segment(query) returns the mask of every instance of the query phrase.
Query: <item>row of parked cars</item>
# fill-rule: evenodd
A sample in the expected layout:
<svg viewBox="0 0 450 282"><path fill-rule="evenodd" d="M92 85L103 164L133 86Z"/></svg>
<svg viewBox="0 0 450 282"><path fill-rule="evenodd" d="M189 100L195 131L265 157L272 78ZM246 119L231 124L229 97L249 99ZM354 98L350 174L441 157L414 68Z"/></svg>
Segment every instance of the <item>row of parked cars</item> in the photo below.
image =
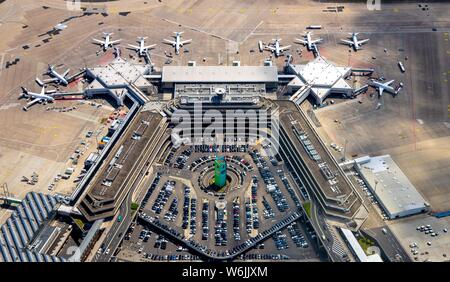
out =
<svg viewBox="0 0 450 282"><path fill-rule="evenodd" d="M240 233L240 207L239 203L235 202L233 204L233 229L234 239L235 241L239 241L241 240Z"/></svg>
<svg viewBox="0 0 450 282"><path fill-rule="evenodd" d="M262 201L264 208L263 215L265 219L275 218L275 214L272 208L266 198L263 195L263 199Z"/></svg>
<svg viewBox="0 0 450 282"><path fill-rule="evenodd" d="M289 233L293 241L299 249L300 247L304 248L308 248L309 245L308 244L304 236L300 230L300 229L296 223L293 223L287 227Z"/></svg>
<svg viewBox="0 0 450 282"><path fill-rule="evenodd" d="M218 246L226 246L227 244L227 225L226 221L224 217L224 211L220 210L217 210L216 213L215 235L215 245Z"/></svg>
<svg viewBox="0 0 450 282"><path fill-rule="evenodd" d="M289 183L288 179L287 178L284 174L281 174L280 177L286 189L290 195L297 209L301 210L302 208L301 202L300 201L295 193L294 189L292 187Z"/></svg>
<svg viewBox="0 0 450 282"><path fill-rule="evenodd" d="M207 240L209 235L209 203L210 202L207 201L203 202L202 211L202 240Z"/></svg>
<svg viewBox="0 0 450 282"><path fill-rule="evenodd" d="M278 231L274 233L273 236L272 236L276 246L277 250L283 250L288 248L288 245L286 239L286 235L281 232L282 231Z"/></svg>
<svg viewBox="0 0 450 282"><path fill-rule="evenodd" d="M160 191L152 206L151 210L155 212L156 214L160 214L162 210L166 204L170 196L172 195L176 182L172 180L168 180L164 185Z"/></svg>
<svg viewBox="0 0 450 282"><path fill-rule="evenodd" d="M191 200L190 207L190 233L191 235L195 235L196 231L196 220L197 204L197 200L196 198L192 198Z"/></svg>
<svg viewBox="0 0 450 282"><path fill-rule="evenodd" d="M189 224L189 215L190 197L190 188L186 186L184 188L184 194L183 211L182 228L186 230Z"/></svg>
<svg viewBox="0 0 450 282"><path fill-rule="evenodd" d="M262 156L255 150L250 153L250 154L254 161L257 166L261 176L266 186L269 193L272 197L277 207L280 212L285 212L289 207L286 199L280 189L266 162Z"/></svg>
<svg viewBox="0 0 450 282"><path fill-rule="evenodd" d="M140 207L139 212L142 212L143 210L143 208L147 203L149 199L153 192L156 188L159 183L161 176L162 175L158 172L156 175L156 176L146 193L141 203Z"/></svg>
<svg viewBox="0 0 450 282"><path fill-rule="evenodd" d="M187 148L189 149L184 150L178 157L176 161L173 165L174 168L182 169L184 168L186 163L190 157L192 153L192 149L191 148Z"/></svg>
<svg viewBox="0 0 450 282"><path fill-rule="evenodd" d="M188 254L190 255L167 255L149 254L145 254L143 257L150 260L159 261L182 261L184 260L189 261L196 260L200 260L200 258L201 257Z"/></svg>
<svg viewBox="0 0 450 282"><path fill-rule="evenodd" d="M164 216L164 219L168 221L174 221L176 217L178 214L178 198L175 197L172 201L170 205L168 210Z"/></svg>
<svg viewBox="0 0 450 282"><path fill-rule="evenodd" d="M251 232L253 228L252 220L252 216L251 205L249 201L246 201L245 204L245 211L246 225L246 229L247 233L251 233Z"/></svg>

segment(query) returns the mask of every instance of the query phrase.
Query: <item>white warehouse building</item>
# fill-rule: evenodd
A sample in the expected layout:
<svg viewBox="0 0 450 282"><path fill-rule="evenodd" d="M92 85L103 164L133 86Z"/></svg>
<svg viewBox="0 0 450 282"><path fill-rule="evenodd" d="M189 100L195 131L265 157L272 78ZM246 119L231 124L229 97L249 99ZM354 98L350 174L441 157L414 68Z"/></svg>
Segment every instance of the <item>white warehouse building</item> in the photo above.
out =
<svg viewBox="0 0 450 282"><path fill-rule="evenodd" d="M393 160L390 155L382 155L384 156L370 157L367 156L355 159L355 164L358 171L366 184L389 217L391 219L403 217L427 211L429 206L421 195Z"/></svg>

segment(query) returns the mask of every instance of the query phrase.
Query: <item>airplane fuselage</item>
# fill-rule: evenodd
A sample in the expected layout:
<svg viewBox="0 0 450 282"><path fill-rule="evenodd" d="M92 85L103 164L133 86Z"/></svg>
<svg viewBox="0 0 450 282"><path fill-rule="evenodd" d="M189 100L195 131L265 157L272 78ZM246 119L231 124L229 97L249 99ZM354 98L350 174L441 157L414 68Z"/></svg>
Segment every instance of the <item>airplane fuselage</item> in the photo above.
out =
<svg viewBox="0 0 450 282"><path fill-rule="evenodd" d="M275 55L278 57L281 53L282 51L280 49L280 45L278 39L275 43Z"/></svg>
<svg viewBox="0 0 450 282"><path fill-rule="evenodd" d="M175 38L175 47L174 45L176 53L177 54L179 54L180 47L182 47L181 38L180 40L180 36L178 33Z"/></svg>
<svg viewBox="0 0 450 282"><path fill-rule="evenodd" d="M64 85L68 85L68 81L60 74L52 69L51 68L51 72L50 72L52 76L56 77L60 83Z"/></svg>
<svg viewBox="0 0 450 282"><path fill-rule="evenodd" d="M312 50L312 47L311 40L312 42L311 38L311 34L308 32L306 35L307 44L307 48L310 50Z"/></svg>

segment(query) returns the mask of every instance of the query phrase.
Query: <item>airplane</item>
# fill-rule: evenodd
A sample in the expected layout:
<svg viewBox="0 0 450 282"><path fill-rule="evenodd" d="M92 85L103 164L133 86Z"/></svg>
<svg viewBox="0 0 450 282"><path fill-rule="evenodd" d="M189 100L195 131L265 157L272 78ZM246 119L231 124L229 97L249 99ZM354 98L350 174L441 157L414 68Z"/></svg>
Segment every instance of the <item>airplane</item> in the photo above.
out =
<svg viewBox="0 0 450 282"><path fill-rule="evenodd" d="M66 78L70 70L71 69L67 69L64 73L61 74L56 71L54 66L49 64L48 67L47 72L44 74L51 76L51 78L49 79L42 80L42 81L38 78L36 78L36 82L41 86L46 85L44 84L55 82L62 85L67 86L69 83L67 78Z"/></svg>
<svg viewBox="0 0 450 282"><path fill-rule="evenodd" d="M181 34L183 34L183 32L174 32L175 36L173 36L175 39L175 41L166 39L164 39L163 43L167 44L171 44L175 49L176 54L179 54L179 51L181 47L183 47L184 44L188 44L191 43L192 39L181 41Z"/></svg>
<svg viewBox="0 0 450 282"><path fill-rule="evenodd" d="M281 47L280 44L281 39L275 38L277 39L271 39L275 42L269 44L265 46L265 49L270 51L274 53L276 57L279 57L281 54L282 56L283 51L287 50L292 46L290 45Z"/></svg>
<svg viewBox="0 0 450 282"><path fill-rule="evenodd" d="M386 91L395 95L399 94L399 90L395 90L392 86L389 86L396 80L392 80L385 82L377 81L374 79L372 79L370 85L378 90L379 97L381 97L383 95L383 91Z"/></svg>
<svg viewBox="0 0 450 282"><path fill-rule="evenodd" d="M50 95L46 95L49 93L45 91L45 86L42 86L42 89L40 93L38 93L32 92L21 86L22 92L19 97L19 99L24 98L26 98L31 101L25 106L23 108L24 111L27 111L29 107L30 107L36 103L40 103L45 104L49 102L53 103L55 99Z"/></svg>
<svg viewBox="0 0 450 282"><path fill-rule="evenodd" d="M100 40L93 38L94 44L100 44L102 47L104 51L105 51L114 45L119 43L122 40L120 39L113 41L111 41L111 36L114 34L112 33L103 32L104 37L103 35L104 40Z"/></svg>
<svg viewBox="0 0 450 282"><path fill-rule="evenodd" d="M319 39L312 40L311 35L314 34L310 31L309 31L304 35L304 39L300 39L296 38L295 40L299 42L296 43L300 43L306 46L309 51L313 50L314 48L313 46L318 43L322 42L323 39L321 38L317 38Z"/></svg>
<svg viewBox="0 0 450 282"><path fill-rule="evenodd" d="M351 36L351 40L349 40L341 39L341 40L343 43L353 47L355 51L361 49L361 45L366 43L370 40L368 39L358 40L357 35L360 33L349 33Z"/></svg>
<svg viewBox="0 0 450 282"><path fill-rule="evenodd" d="M138 52L139 56L144 56L147 52L150 49L155 48L153 47L157 45L156 44L148 45L150 46L145 46L145 39L147 39L147 37L138 37L138 40L139 46L130 44L127 45L131 48L128 49L132 49Z"/></svg>

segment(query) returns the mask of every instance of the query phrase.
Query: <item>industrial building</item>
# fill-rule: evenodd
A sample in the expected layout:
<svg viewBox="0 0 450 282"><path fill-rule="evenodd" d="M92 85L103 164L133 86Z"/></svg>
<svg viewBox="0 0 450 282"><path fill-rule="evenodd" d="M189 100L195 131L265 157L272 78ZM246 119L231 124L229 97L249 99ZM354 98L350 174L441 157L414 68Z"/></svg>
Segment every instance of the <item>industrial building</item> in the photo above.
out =
<svg viewBox="0 0 450 282"><path fill-rule="evenodd" d="M305 64L296 65L288 63L285 68L286 73L294 74L296 76L287 85L289 91L292 95L291 100L298 104L305 100L310 94L313 96L317 104L321 105L330 94L341 94L347 97L352 96L354 91L351 85L345 80L350 75L352 70L350 66L342 67L336 66L319 55L313 60Z"/></svg>
<svg viewBox="0 0 450 282"><path fill-rule="evenodd" d="M387 214L390 219L393 219L407 216L427 211L428 204L393 160L390 155L382 155L384 156L372 157L368 156L355 159L356 168L366 184L377 199Z"/></svg>

